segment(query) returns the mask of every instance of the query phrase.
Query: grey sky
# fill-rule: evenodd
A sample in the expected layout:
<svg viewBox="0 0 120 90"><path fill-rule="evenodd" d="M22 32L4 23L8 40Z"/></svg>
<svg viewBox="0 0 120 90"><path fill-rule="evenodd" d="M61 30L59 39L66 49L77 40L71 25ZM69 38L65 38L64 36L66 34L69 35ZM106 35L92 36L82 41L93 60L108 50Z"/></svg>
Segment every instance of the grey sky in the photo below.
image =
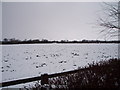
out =
<svg viewBox="0 0 120 90"><path fill-rule="evenodd" d="M69 2L56 2L58 3L52 2L15 2L6 2L2 3L2 38L15 38L23 40L24 39L33 39L37 38L40 39L45 38L49 40L60 40L64 39L73 40L92 39L96 39L99 37L98 33L98 28L93 28L95 22L98 17L97 16L97 12L102 9L101 8L100 3L96 2L75 2L77 3Z"/></svg>

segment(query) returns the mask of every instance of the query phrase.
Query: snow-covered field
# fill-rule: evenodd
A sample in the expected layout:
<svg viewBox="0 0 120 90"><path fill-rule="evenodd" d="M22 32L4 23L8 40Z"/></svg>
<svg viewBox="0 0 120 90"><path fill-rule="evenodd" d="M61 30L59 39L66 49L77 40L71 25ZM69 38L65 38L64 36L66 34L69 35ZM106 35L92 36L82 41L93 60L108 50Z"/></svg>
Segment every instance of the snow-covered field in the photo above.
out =
<svg viewBox="0 0 120 90"><path fill-rule="evenodd" d="M48 74L60 72L63 72L76 69L79 67L83 67L87 65L88 65L88 63L98 62L101 60L107 60L111 58L118 58L118 44L24 44L22 45L6 45L0 46L1 48L2 46L2 61L1 59L2 64L1 69L2 75L2 79L0 82L2 82L17 79L30 77L39 76L44 73L48 73Z"/></svg>

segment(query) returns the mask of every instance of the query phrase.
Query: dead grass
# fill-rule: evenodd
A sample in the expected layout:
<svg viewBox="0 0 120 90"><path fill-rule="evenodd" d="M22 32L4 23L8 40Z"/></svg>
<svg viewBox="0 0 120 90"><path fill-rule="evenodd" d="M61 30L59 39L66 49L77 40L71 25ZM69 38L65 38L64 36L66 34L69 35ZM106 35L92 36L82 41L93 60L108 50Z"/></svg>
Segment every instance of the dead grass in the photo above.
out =
<svg viewBox="0 0 120 90"><path fill-rule="evenodd" d="M87 67L81 70L80 68L79 71L75 73L64 75L52 78L49 79L49 84L51 89L54 90L61 90L59 89L66 90L72 90L77 88L81 89L92 88L109 88L120 89L120 59L111 59L107 61L101 61L98 63L89 64L89 67ZM36 83L36 85L28 89L36 90L40 90L42 89L40 84L38 83ZM54 88L53 86L54 84Z"/></svg>

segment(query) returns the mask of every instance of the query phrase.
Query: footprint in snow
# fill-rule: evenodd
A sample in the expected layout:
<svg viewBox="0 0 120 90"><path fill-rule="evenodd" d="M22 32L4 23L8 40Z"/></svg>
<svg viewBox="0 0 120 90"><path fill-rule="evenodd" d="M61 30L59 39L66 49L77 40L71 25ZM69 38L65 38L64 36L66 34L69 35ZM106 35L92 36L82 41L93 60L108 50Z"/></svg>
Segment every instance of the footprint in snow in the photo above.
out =
<svg viewBox="0 0 120 90"><path fill-rule="evenodd" d="M24 58L27 60L28 60L28 57Z"/></svg>
<svg viewBox="0 0 120 90"><path fill-rule="evenodd" d="M8 62L8 60L4 60L4 62Z"/></svg>
<svg viewBox="0 0 120 90"><path fill-rule="evenodd" d="M76 64L72 66L78 66Z"/></svg>
<svg viewBox="0 0 120 90"><path fill-rule="evenodd" d="M63 69L63 71L65 70L67 69Z"/></svg>
<svg viewBox="0 0 120 90"><path fill-rule="evenodd" d="M8 68L10 68L10 66L5 66Z"/></svg>
<svg viewBox="0 0 120 90"><path fill-rule="evenodd" d="M38 55L36 55L36 57L41 57Z"/></svg>

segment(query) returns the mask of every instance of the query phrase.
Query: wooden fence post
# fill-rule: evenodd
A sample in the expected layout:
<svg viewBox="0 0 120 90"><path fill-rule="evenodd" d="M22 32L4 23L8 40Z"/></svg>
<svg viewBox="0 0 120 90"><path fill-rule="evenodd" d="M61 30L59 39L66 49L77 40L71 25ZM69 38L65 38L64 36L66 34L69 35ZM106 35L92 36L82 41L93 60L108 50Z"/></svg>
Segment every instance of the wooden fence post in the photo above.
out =
<svg viewBox="0 0 120 90"><path fill-rule="evenodd" d="M48 83L49 85L48 80L48 74L44 74L42 75L41 76L41 86L42 84L41 90L49 90L49 86ZM47 86L46 87L46 85L47 85Z"/></svg>
<svg viewBox="0 0 120 90"><path fill-rule="evenodd" d="M42 75L41 76L41 85L48 84L48 74L44 74Z"/></svg>

